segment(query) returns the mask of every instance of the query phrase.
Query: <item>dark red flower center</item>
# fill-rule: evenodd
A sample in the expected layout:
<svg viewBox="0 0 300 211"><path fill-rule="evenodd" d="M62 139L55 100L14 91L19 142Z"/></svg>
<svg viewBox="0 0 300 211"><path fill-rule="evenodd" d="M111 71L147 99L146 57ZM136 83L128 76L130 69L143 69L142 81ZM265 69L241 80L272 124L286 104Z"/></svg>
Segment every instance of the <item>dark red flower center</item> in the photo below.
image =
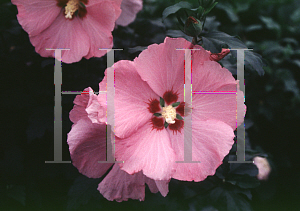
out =
<svg viewBox="0 0 300 211"><path fill-rule="evenodd" d="M73 16L77 16L81 18L82 18L86 16L87 12L85 5L89 4L88 3L88 0L57 0L57 6L64 8L65 19L66 18L71 20L75 17Z"/></svg>
<svg viewBox="0 0 300 211"><path fill-rule="evenodd" d="M185 106L184 102L177 102L178 98L178 94L174 92L171 90L172 91L167 91L163 94L163 98L160 98L160 100L156 99L150 99L148 105L148 109L150 113L153 113L153 118L152 116L151 121L153 128L154 129L161 130L165 128L169 127L170 130L177 133L177 131L181 132L182 127L183 129L184 122L182 117L184 116L184 106Z"/></svg>

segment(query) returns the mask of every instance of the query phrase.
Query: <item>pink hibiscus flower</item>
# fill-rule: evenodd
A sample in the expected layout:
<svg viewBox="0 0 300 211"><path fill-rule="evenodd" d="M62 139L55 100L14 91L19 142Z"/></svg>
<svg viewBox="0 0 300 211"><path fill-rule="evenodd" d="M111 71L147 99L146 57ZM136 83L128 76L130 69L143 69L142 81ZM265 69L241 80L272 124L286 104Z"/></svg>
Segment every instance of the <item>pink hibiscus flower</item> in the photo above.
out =
<svg viewBox="0 0 300 211"><path fill-rule="evenodd" d="M121 6L122 12L120 16L116 22L117 25L126 26L132 22L133 22L136 17L136 14L141 10L142 10L143 5L143 1L141 0L123 0Z"/></svg>
<svg viewBox="0 0 300 211"><path fill-rule="evenodd" d="M233 77L229 71L216 62L210 59L211 54L199 46L193 46L199 50L192 52L192 91L199 94L192 94L192 105L184 102L184 51L175 49L190 49L191 43L182 38L166 38L163 44L152 44L133 61L120 61L114 64L115 80L115 153L116 160L125 162L118 164L120 168L130 174L142 171L144 175L155 180L167 180L171 178L188 181L202 181L209 175L213 175L225 156L232 147L234 135L233 131L243 122L243 118L237 119L237 107L240 112L239 117L243 117L245 108L243 93L237 87L238 82ZM192 115L192 159L202 163L179 163L175 161L184 161L184 122L181 118L187 115ZM106 97L98 94L98 100L101 106L106 107ZM99 85L101 92L106 90L107 76ZM225 91L235 92L232 94L222 94ZM193 112L186 112L190 107ZM201 94L202 91L210 94ZM161 105L162 98L165 103ZM221 94L215 94L216 90Z"/></svg>
<svg viewBox="0 0 300 211"><path fill-rule="evenodd" d="M93 92L92 88L87 88L82 94L76 97L74 101L75 105L73 109L70 113L70 120L74 123L70 132L68 135L68 141L70 153L73 165L78 168L79 172L91 178L99 178L114 164L110 163L99 163L97 162L106 160L106 124L99 121L99 117L103 115L103 111L97 100L97 96ZM145 196L145 183L149 186L151 192L157 193L159 190L163 196L166 196L168 192L168 181L155 181L147 177L140 172L131 175L120 169L118 165L114 165L112 169L101 182L98 187L98 189L103 196L108 200L127 201L129 198L134 199L144 200Z"/></svg>
<svg viewBox="0 0 300 211"><path fill-rule="evenodd" d="M121 13L120 5L122 0L11 0L18 8L18 13L17 17L24 30L29 34L29 38L37 53L44 57L54 57L54 51L45 49L71 49L62 51L62 62L69 63L77 62L84 57L88 59L92 57L100 57L107 53L103 50L99 50L99 48L112 48L113 44L113 38L111 33L115 26L115 22Z"/></svg>

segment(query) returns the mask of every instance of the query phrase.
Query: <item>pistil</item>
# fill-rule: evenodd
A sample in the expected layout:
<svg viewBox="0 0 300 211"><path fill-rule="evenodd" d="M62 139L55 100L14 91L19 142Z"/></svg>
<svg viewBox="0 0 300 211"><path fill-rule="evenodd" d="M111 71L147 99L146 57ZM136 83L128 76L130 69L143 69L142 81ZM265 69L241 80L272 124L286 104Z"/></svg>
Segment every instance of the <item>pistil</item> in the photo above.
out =
<svg viewBox="0 0 300 211"><path fill-rule="evenodd" d="M175 122L176 114L176 110L172 105L168 105L170 106L164 107L162 109L162 116L168 124L174 124Z"/></svg>

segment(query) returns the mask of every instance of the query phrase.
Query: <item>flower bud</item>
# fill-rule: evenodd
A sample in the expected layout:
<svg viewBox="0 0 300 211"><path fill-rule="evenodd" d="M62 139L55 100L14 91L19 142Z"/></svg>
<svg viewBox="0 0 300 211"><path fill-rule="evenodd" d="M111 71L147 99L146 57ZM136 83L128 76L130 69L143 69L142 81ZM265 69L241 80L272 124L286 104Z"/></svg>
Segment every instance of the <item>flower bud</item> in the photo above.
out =
<svg viewBox="0 0 300 211"><path fill-rule="evenodd" d="M196 37L201 33L202 29L202 25L201 21L191 16L186 20L184 27L184 32L188 35L194 37Z"/></svg>
<svg viewBox="0 0 300 211"><path fill-rule="evenodd" d="M269 163L267 159L265 158L256 156L253 160L254 160L254 164L256 165L258 169L258 173L257 178L260 180L267 180L271 171L271 168Z"/></svg>

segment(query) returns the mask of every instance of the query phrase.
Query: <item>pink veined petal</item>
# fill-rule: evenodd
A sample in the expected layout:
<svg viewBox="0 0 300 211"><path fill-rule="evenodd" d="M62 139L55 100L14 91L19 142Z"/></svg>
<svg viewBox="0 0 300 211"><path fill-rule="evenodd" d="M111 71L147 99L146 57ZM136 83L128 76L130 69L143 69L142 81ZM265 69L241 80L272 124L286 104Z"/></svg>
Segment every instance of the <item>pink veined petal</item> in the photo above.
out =
<svg viewBox="0 0 300 211"><path fill-rule="evenodd" d="M90 45L89 41L89 37L84 29L81 24L82 20L78 17L76 17L72 20L69 20L64 17L62 10L53 23L49 27L39 34L35 36L31 36L30 40L33 45L37 53L44 57L54 57L54 50L46 50L46 48L57 49L61 48L64 49L71 49L69 50L62 50L62 61L66 63L70 63L77 62L83 57L87 55L89 51Z"/></svg>
<svg viewBox="0 0 300 211"><path fill-rule="evenodd" d="M23 28L29 35L30 36L34 36L40 33L51 25L57 17L62 9L56 5L58 1L52 0L12 0L12 3L16 5L18 8L18 13L17 17L20 24Z"/></svg>
<svg viewBox="0 0 300 211"><path fill-rule="evenodd" d="M173 173L173 169L175 162L175 155L171 145L168 133L165 129L161 130L152 129L151 123L148 123L142 126L138 131L127 138L121 139L116 136L115 143L115 154L116 160L120 161L124 161L124 163L119 163L121 169L125 171L130 174L132 174L143 170L143 174L148 177L155 180L166 180L170 179Z"/></svg>
<svg viewBox="0 0 300 211"><path fill-rule="evenodd" d="M106 111L100 105L97 99L97 94L96 96L91 88L89 88L88 90L89 100L86 109L87 115L92 122L93 123L100 123L99 118L97 117L104 115L104 114Z"/></svg>
<svg viewBox="0 0 300 211"><path fill-rule="evenodd" d="M99 91L106 91L107 81L107 71L115 71L115 96L114 100L115 108L115 133L117 137L123 138L128 137L148 122L149 122L153 114L148 110L148 104L150 99L154 98L159 99L159 98L151 89L147 83L142 80L137 72L133 62L129 61L122 60L114 64L114 67L108 68L105 73L105 76L103 80L99 85ZM107 102L105 96L98 94L98 100L101 106L106 107Z"/></svg>
<svg viewBox="0 0 300 211"><path fill-rule="evenodd" d="M152 193L156 193L160 191L159 190L155 182L155 180L149 178L145 176L144 175L145 179L145 183L148 185L149 189Z"/></svg>
<svg viewBox="0 0 300 211"><path fill-rule="evenodd" d="M86 108L88 104L89 99L89 95L83 94L79 95L78 94L74 100L74 104L75 104L72 110L70 111L69 116L70 120L74 123L76 123L81 119L87 117ZM83 91L87 91L91 88L87 88Z"/></svg>
<svg viewBox="0 0 300 211"><path fill-rule="evenodd" d="M169 192L168 183L169 185L169 180L155 180L155 182L157 186L158 189L162 195L163 196L165 197L168 193Z"/></svg>
<svg viewBox="0 0 300 211"><path fill-rule="evenodd" d="M169 192L168 185L170 181L171 180L154 180L149 178L145 176L145 181L147 184L151 192L154 193L160 192L162 196L164 196L165 197L168 193Z"/></svg>
<svg viewBox="0 0 300 211"><path fill-rule="evenodd" d="M216 62L211 61L207 61L202 64L198 64L193 66L193 92L197 92L192 95L193 115L193 121L198 120L204 121L210 119L214 119L222 121L231 126L234 131L244 120L245 112L244 97L243 92L239 90L238 81L235 80L231 74L227 69L223 68ZM237 107L239 112L238 119L237 118Z"/></svg>
<svg viewBox="0 0 300 211"><path fill-rule="evenodd" d="M116 23L117 25L126 26L132 22L133 22L136 17L136 14L141 10L142 10L143 5L143 1L141 0L123 0L121 6L122 12L120 16L117 20Z"/></svg>
<svg viewBox="0 0 300 211"><path fill-rule="evenodd" d="M152 89L160 96L163 96L164 92L169 91L173 89L174 92L178 92L179 96L178 100L183 102L184 82L184 72L185 50L175 50L178 49L188 49L191 47L191 43L182 38L169 38L167 37L163 43L158 45L156 44L151 45L138 56L134 61L137 67L137 70L143 80L147 82ZM199 46L194 47L202 50L194 50L197 51L201 51L196 53L196 55L205 55L198 58L200 61L209 60L209 55L203 48Z"/></svg>
<svg viewBox="0 0 300 211"><path fill-rule="evenodd" d="M109 169L112 164L110 163L98 163L98 161L106 161L106 124L94 124L87 118L83 118L73 125L71 131L69 132L67 141L69 145L69 149L73 165L79 170L79 172L91 178L99 178Z"/></svg>
<svg viewBox="0 0 300 211"><path fill-rule="evenodd" d="M232 128L228 125L222 122L214 120L209 120L205 121L192 121L192 161L200 161L200 163L176 163L176 171L172 177L179 180L192 181L196 181L196 182L204 180L207 176L215 174L215 171L219 165L221 165L223 159L229 152L231 148L233 143L234 134ZM171 142L176 155L176 161L184 161L184 133L180 133L174 134L169 130Z"/></svg>
<svg viewBox="0 0 300 211"><path fill-rule="evenodd" d="M120 10L120 6L122 1L123 0L88 0L88 5L87 3L86 7L92 7L97 4L104 2L108 2L112 4L110 5L116 9L118 9L119 8ZM119 13L118 16L120 15ZM121 11L120 12L121 14Z"/></svg>
<svg viewBox="0 0 300 211"><path fill-rule="evenodd" d="M127 201L129 199L138 199L142 202L145 198L145 177L141 172L131 175L120 169L118 165L116 163L108 174L101 182L98 186L99 191L107 200L111 201L115 200L119 202L123 201Z"/></svg>
<svg viewBox="0 0 300 211"><path fill-rule="evenodd" d="M97 4L92 4L92 7L89 3L86 8L87 12L86 18L82 19L82 25L85 31L88 33L90 42L90 48L88 54L84 57L88 59L92 57L100 57L106 54L108 52L105 50L98 50L101 49L108 49L112 48L113 44L113 39L111 31L114 29L116 19L119 17L120 9L120 4L118 8L117 6L119 1L101 1Z"/></svg>
<svg viewBox="0 0 300 211"><path fill-rule="evenodd" d="M84 90L81 95L77 95L74 101L74 107L70 112L69 118L73 123L77 123L79 120L85 117L89 117L93 124L94 123L100 123L99 119L98 118L99 115L103 115L104 111L104 110L99 104L97 99L97 95L94 94L93 90L89 87L85 89Z"/></svg>

